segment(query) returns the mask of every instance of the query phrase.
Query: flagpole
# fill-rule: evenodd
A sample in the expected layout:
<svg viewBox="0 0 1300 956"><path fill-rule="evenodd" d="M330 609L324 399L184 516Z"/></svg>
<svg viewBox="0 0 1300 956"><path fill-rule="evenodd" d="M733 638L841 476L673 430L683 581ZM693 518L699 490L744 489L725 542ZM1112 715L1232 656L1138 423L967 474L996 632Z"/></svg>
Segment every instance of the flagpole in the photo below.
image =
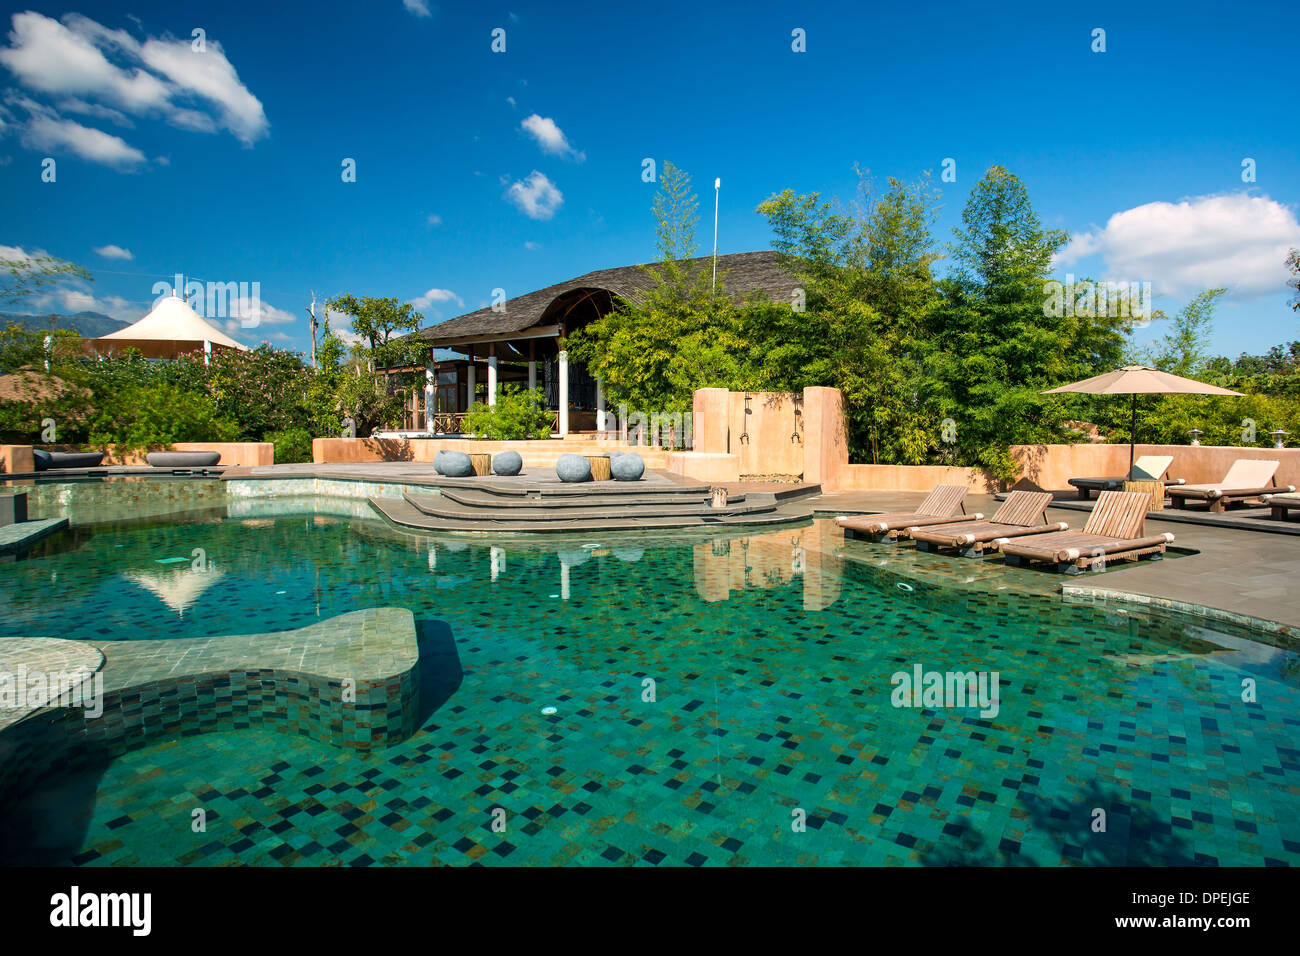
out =
<svg viewBox="0 0 1300 956"><path fill-rule="evenodd" d="M718 237L718 214L720 187L720 177L715 178L715 210L713 260L712 290L716 292L716 276Z"/></svg>

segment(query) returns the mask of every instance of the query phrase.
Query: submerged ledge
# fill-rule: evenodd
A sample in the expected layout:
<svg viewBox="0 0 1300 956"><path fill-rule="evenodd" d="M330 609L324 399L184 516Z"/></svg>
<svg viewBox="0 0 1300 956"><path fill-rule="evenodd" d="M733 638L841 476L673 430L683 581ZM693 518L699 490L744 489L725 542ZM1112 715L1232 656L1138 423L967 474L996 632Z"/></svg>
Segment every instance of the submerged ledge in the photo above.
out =
<svg viewBox="0 0 1300 956"><path fill-rule="evenodd" d="M0 802L26 790L49 771L78 766L177 737L232 727L263 726L355 750L391 745L414 731L418 714L418 652L413 615L406 608L386 607L354 611L291 631L186 639L96 642L22 638L0 638L0 662L21 656L27 670L65 671L71 655L79 660L91 651L100 661L94 675L97 686L84 689L99 701L76 699L71 706L22 706L0 729Z"/></svg>

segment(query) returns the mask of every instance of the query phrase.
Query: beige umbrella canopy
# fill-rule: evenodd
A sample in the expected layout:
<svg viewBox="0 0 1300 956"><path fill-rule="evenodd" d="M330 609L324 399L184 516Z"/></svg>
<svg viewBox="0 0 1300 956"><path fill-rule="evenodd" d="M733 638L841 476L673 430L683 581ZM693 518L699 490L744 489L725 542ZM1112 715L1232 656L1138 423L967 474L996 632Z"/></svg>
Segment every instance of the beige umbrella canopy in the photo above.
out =
<svg viewBox="0 0 1300 956"><path fill-rule="evenodd" d="M228 349L244 351L248 349L206 321L182 298L172 295L162 299L150 313L130 326L90 341L95 348L107 351L116 351L134 347L148 358L171 358L200 349Z"/></svg>
<svg viewBox="0 0 1300 956"><path fill-rule="evenodd" d="M1131 398L1132 422L1130 433L1130 475L1132 471L1136 426L1136 403L1138 394L1199 394L1241 397L1241 393L1161 371L1151 367L1139 365L1131 365L1071 384L1046 390L1042 394L1080 393L1098 395L1130 394Z"/></svg>

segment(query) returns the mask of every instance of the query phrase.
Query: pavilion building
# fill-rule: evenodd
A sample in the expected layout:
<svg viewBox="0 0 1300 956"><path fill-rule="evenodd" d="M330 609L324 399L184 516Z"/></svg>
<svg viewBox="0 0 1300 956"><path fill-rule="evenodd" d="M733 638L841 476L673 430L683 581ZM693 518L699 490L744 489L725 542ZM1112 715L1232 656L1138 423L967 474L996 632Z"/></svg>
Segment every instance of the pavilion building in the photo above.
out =
<svg viewBox="0 0 1300 956"><path fill-rule="evenodd" d="M579 362L572 360L560 345L568 335L612 311L620 300L636 301L654 282L644 266L635 265L595 271L437 324L411 334L429 347L424 389L412 389L407 393L402 433L411 435L458 434L465 414L476 399L494 405L502 383L544 389L547 408L554 412L554 432L563 437L571 431L606 431L604 384ZM730 298L738 301L760 291L776 302L790 302L798 283L774 251L758 251L717 256L717 276ZM713 256L688 260L688 268L712 270Z"/></svg>

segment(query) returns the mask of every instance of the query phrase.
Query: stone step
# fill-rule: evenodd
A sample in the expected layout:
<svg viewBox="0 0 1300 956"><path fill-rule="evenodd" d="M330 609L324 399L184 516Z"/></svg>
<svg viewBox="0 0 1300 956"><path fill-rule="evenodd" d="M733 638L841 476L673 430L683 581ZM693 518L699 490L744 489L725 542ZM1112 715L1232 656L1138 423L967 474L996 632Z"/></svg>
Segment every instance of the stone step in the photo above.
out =
<svg viewBox="0 0 1300 956"><path fill-rule="evenodd" d="M621 507L637 507L642 505L681 504L708 505L708 495L696 488L666 489L653 494L650 488L633 492L616 492L612 490L600 490L598 486L587 485L591 490L586 495L547 493L540 491L534 494L505 494L477 488L445 486L439 489L442 495L456 503L469 506L502 508L535 507L537 502L544 500L546 507L555 508L586 507L596 503ZM728 505L744 504L745 494L729 496Z"/></svg>
<svg viewBox="0 0 1300 956"><path fill-rule="evenodd" d="M387 498L369 498L370 505L391 523L401 528L419 532L594 532L624 530L650 530L680 528L755 527L785 524L803 521L811 517L811 510L797 505L785 505L764 513L748 515L635 517L564 520L542 522L508 521L485 523L478 519L473 520L440 518L425 514L405 499Z"/></svg>
<svg viewBox="0 0 1300 956"><path fill-rule="evenodd" d="M558 509L550 504L531 506L516 504L511 507L487 507L461 504L443 495L418 495L409 493L404 496L407 501L425 515L452 520L490 524L522 522L571 522L585 520L636 519L675 517L709 519L731 516L756 515L773 511L776 506L775 499L760 500L762 496L750 503L715 510L706 503L652 503L633 507L624 503L575 505L570 503Z"/></svg>

